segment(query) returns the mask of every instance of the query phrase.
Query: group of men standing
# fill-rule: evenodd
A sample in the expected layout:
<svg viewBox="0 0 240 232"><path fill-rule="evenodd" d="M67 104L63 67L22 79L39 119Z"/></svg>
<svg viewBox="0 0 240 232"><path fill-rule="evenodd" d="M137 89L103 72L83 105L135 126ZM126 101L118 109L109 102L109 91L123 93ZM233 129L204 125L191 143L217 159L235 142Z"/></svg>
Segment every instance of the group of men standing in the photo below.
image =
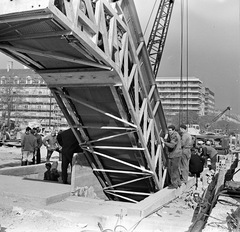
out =
<svg viewBox="0 0 240 232"><path fill-rule="evenodd" d="M190 173L198 178L200 177L200 173L203 171L204 167L207 163L207 159L210 159L211 165L208 166L209 169L215 171L216 169L217 156L218 152L211 146L210 141L207 141L205 145L203 141L198 141L197 148L193 141L192 137L187 131L187 126L183 123L179 128L179 134L176 130L175 126L173 125L168 126L168 137L165 139L161 138L162 142L166 147L166 151L168 155L168 171L171 183L170 188L176 188L180 187L183 183L187 184L189 173Z"/></svg>
<svg viewBox="0 0 240 232"><path fill-rule="evenodd" d="M162 143L167 147L168 159L168 169L170 177L171 185L168 187L176 188L180 187L182 183L186 184L188 180L189 170L189 161L191 157L192 138L191 136L187 131L187 126L183 124L180 127L181 137L180 135L176 130L175 126L173 125L168 126L168 130L169 138L165 139L162 138Z"/></svg>
<svg viewBox="0 0 240 232"><path fill-rule="evenodd" d="M35 128L31 129L30 127L27 127L25 131L25 132L21 138L22 160L22 165L28 165L36 163L38 164L41 163L41 158L40 149L43 143L41 135L38 133L40 132L39 128Z"/></svg>
<svg viewBox="0 0 240 232"><path fill-rule="evenodd" d="M68 180L68 172L67 174L69 163L72 167L72 159L74 153L82 152L78 142L71 128L64 131L60 131L57 135L56 131L53 131L48 135L42 139L42 136L38 133L40 132L37 127L32 129L29 127L27 127L25 132L21 139L22 155L22 165L28 165L37 163L37 164L41 163L41 158L40 149L42 145L45 145L47 149L46 162L49 163L52 155L54 151L58 151L62 162L61 170L62 172L62 180L64 184L68 184L67 178ZM78 131L75 132L78 133Z"/></svg>
<svg viewBox="0 0 240 232"><path fill-rule="evenodd" d="M59 132L58 134L54 131L49 135L43 138L39 133L40 132L38 128L33 128L27 127L25 133L22 137L21 141L22 151L22 165L28 165L36 162L37 164L41 163L41 158L40 149L43 143L46 146L47 150L46 162L49 162L52 154L54 151L58 151L61 155L62 167L61 165L62 173L62 177L63 183L67 184L68 174L67 172L69 164L72 166L72 162L73 154L76 153L83 152L74 133L71 128L64 131ZM187 126L183 123L180 127L180 133L177 132L175 126L173 125L168 126L168 137L165 139L161 138L162 142L166 147L166 149L168 156L168 171L171 183L169 187L176 188L180 187L183 183L187 184L189 173L189 162L191 158L191 148L193 147L193 143L191 135L187 131ZM205 155L209 155L214 164L214 157L216 157L216 151L213 155L212 148L206 148ZM75 133L79 133L79 131L75 129Z"/></svg>

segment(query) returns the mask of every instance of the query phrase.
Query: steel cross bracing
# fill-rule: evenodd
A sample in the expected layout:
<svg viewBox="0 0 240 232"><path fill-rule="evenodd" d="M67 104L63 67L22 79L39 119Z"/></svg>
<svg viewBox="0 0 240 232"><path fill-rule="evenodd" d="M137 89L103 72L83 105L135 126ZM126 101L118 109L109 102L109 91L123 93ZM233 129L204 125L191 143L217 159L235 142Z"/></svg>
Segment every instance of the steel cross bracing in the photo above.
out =
<svg viewBox="0 0 240 232"><path fill-rule="evenodd" d="M147 46L147 48L149 52L149 56L152 68L155 78L157 77L157 72L158 74L159 67L165 44L170 22L172 12L173 8L174 0L161 0L157 12L154 22L153 27L150 34L149 39Z"/></svg>
<svg viewBox="0 0 240 232"><path fill-rule="evenodd" d="M118 1L116 4L106 0L80 0L35 0L30 3L26 0L11 1L1 0L4 7L0 9L0 50L7 55L17 60L40 74L46 82L79 142L90 165L109 199L136 202L161 189L164 183L163 170L165 168L164 155L159 136L161 131L166 131L166 121L152 71L146 48L133 2L129 0Z"/></svg>

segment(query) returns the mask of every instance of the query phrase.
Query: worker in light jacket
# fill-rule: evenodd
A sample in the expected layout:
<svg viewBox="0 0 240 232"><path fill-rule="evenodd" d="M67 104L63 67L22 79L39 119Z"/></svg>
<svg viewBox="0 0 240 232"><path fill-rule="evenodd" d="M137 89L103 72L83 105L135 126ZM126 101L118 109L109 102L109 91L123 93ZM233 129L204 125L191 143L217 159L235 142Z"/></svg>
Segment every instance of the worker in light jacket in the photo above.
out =
<svg viewBox="0 0 240 232"><path fill-rule="evenodd" d="M182 154L180 163L181 179L183 182L184 183L186 184L188 180L189 170L189 163L191 156L192 138L190 134L189 134L187 130L187 126L185 124L181 124L183 125L180 125L181 139Z"/></svg>
<svg viewBox="0 0 240 232"><path fill-rule="evenodd" d="M45 146L46 146L47 150L47 154L46 161L49 162L52 155L55 150L56 152L56 150L59 146L58 142L57 141L56 131L53 130L50 134L45 137L44 137L42 141Z"/></svg>
<svg viewBox="0 0 240 232"><path fill-rule="evenodd" d="M170 141L168 142L161 138L162 143L168 148L168 169L170 177L171 183L172 184L168 187L171 188L177 188L181 186L180 173L180 162L182 154L181 143L181 139L179 134L176 130L175 132L175 127L174 125L170 125L169 127L168 125L168 132L170 137Z"/></svg>

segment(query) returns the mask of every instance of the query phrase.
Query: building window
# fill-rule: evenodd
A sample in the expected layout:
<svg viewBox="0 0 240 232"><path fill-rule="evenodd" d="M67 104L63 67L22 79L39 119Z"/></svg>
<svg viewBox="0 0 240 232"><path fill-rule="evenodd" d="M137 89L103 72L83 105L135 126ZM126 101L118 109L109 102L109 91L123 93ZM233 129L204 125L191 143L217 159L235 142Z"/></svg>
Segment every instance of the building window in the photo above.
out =
<svg viewBox="0 0 240 232"><path fill-rule="evenodd" d="M29 76L27 76L26 79L26 84L32 84L32 78Z"/></svg>

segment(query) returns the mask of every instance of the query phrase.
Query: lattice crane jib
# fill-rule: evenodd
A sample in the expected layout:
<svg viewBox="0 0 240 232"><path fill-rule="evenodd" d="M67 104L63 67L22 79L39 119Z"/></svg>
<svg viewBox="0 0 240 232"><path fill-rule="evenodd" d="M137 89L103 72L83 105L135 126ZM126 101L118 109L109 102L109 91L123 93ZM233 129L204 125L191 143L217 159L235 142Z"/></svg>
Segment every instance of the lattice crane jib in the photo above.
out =
<svg viewBox="0 0 240 232"><path fill-rule="evenodd" d="M166 122L148 57L136 11L133 1L128 0L115 2L104 0L20 0L16 1L0 0L3 6L0 10L0 50L4 53L32 69L42 76L49 87L63 113L76 136L95 174L102 186L105 193L110 199L124 201L137 202L162 188L164 180L162 175L163 167L163 152L159 138L160 130L166 130Z"/></svg>
<svg viewBox="0 0 240 232"><path fill-rule="evenodd" d="M158 72L165 44L168 31L174 3L174 0L161 0L156 14L151 32L149 38L147 46L147 48L149 52L149 56L152 68L155 78L157 77Z"/></svg>

